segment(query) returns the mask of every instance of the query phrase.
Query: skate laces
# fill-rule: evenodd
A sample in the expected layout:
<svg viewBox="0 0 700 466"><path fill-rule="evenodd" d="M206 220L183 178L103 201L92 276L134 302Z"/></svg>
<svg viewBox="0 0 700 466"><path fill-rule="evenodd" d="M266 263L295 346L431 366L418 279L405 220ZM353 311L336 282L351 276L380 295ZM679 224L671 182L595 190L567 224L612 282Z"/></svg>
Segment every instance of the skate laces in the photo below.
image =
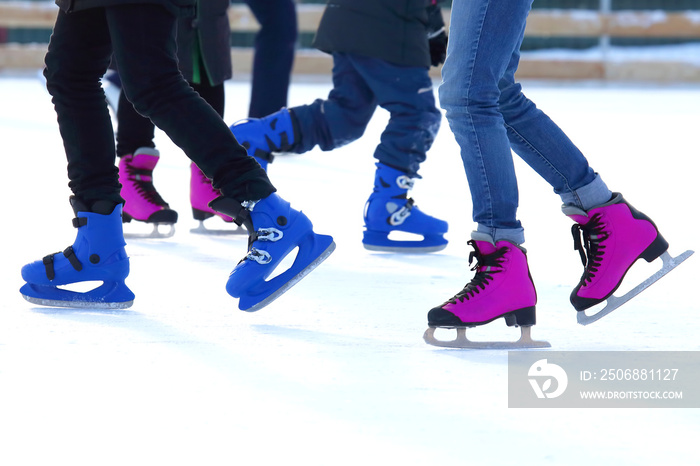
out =
<svg viewBox="0 0 700 466"><path fill-rule="evenodd" d="M575 223L571 229L574 242L574 249L578 251L584 268L584 272L581 281L586 282L592 281L602 262L602 257L605 253L606 246L601 243L607 239L609 235L605 230L605 226L601 221L601 215L596 213L586 225Z"/></svg>
<svg viewBox="0 0 700 466"><path fill-rule="evenodd" d="M127 165L128 180L133 183L135 188L139 195L150 203L160 206L168 206L168 205L156 190L152 180L152 170L136 168L130 165Z"/></svg>
<svg viewBox="0 0 700 466"><path fill-rule="evenodd" d="M471 240L466 243L474 248L469 257L470 266L475 258L477 263L470 269L476 272L471 281L458 293L446 303L456 304L458 300L462 302L471 298L485 288L493 278L493 274L501 272L503 257L508 250L508 247L503 247L490 254L482 254L478 249L474 240Z"/></svg>

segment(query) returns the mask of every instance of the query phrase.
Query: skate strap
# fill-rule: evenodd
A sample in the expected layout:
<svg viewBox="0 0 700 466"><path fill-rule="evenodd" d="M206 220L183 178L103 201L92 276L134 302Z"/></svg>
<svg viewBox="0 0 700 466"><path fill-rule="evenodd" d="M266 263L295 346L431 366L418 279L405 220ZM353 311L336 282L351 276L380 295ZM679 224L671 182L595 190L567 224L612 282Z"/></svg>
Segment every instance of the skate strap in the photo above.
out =
<svg viewBox="0 0 700 466"><path fill-rule="evenodd" d="M74 228L79 228L83 226L87 225L88 221L87 217L77 217L72 219L72 223Z"/></svg>
<svg viewBox="0 0 700 466"><path fill-rule="evenodd" d="M50 281L55 278L54 257L56 254L60 254L60 252L45 256L42 260L43 264L44 264L47 277ZM82 265L75 254L72 246L68 246L63 252L64 257L67 259L76 271L82 271Z"/></svg>
<svg viewBox="0 0 700 466"><path fill-rule="evenodd" d="M571 229L574 242L574 249L578 251L584 268L584 272L582 280L591 281L601 264L601 260L606 248L601 242L607 239L608 235L604 230L604 226L600 220L600 215L596 213L586 225L574 224Z"/></svg>

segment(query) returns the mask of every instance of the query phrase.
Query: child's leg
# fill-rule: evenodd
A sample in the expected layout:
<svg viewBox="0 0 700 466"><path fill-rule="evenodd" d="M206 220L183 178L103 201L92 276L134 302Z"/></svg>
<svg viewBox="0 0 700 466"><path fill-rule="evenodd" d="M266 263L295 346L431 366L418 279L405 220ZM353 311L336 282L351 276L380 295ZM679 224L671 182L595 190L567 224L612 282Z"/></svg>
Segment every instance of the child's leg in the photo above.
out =
<svg viewBox="0 0 700 466"><path fill-rule="evenodd" d="M185 152L225 195L240 201L263 198L275 191L266 174L237 142L219 115L184 81L177 67L175 32L176 18L165 9L157 5L129 4L105 9L115 55L119 66L124 90L138 112L147 116L161 129Z"/></svg>
<svg viewBox="0 0 700 466"><path fill-rule="evenodd" d="M397 66L379 59L350 55L350 60L377 99L377 104L390 112L390 119L382 135L380 143L376 149L374 156L382 163L399 169L410 177L416 177L420 164L426 159L426 153L430 148L440 127L441 114L436 106L432 81L426 68Z"/></svg>
<svg viewBox="0 0 700 466"><path fill-rule="evenodd" d="M328 151L354 141L362 136L376 108L377 103L375 95L367 83L366 76L362 75L356 67L351 55L340 53L334 53L333 82L333 87L326 100L318 99L311 104L294 107L289 110L297 120L301 137L294 149L295 153L302 153L312 149L317 145L324 151Z"/></svg>
<svg viewBox="0 0 700 466"><path fill-rule="evenodd" d="M461 149L461 154L471 193L473 205L473 218L483 232L491 235L496 242L505 239L518 244L524 242L524 233L517 217L518 191L510 144L499 105L500 90L498 85L520 47L531 2L524 0L476 0L468 2L455 2L451 10L450 37L447 59L443 68L443 83L439 90L441 106L446 110L447 119Z"/></svg>
<svg viewBox="0 0 700 466"><path fill-rule="evenodd" d="M97 200L110 200L117 204L122 202L115 159L114 135L100 80L109 65L112 51L103 9L91 9L75 13L67 14L59 12L45 59L47 88L53 98L60 132L63 139L68 165L69 187L78 198L89 204Z"/></svg>

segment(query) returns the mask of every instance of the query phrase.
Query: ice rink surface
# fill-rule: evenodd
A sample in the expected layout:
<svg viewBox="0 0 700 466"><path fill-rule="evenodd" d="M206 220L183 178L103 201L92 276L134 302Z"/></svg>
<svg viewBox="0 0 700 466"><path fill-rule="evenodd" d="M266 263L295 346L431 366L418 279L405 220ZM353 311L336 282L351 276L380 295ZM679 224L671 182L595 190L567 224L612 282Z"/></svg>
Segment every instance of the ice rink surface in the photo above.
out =
<svg viewBox="0 0 700 466"><path fill-rule="evenodd" d="M161 133L156 136L162 158L155 172L155 187L181 216L173 238L128 240L132 271L127 283L137 296L132 308L119 311L58 309L35 306L20 297L20 266L71 245L74 238L64 155L50 98L34 76L0 77L0 153L3 161L2 208L3 251L0 267L0 461L3 466L68 464L75 465L481 465L698 465L696 441L700 432L700 411L692 409L509 409L507 351L447 350L425 345L426 311L456 294L471 277L466 242L472 229L470 199L458 149L445 120L411 195L423 211L450 221L449 247L437 254L405 255L368 252L361 246L363 205L372 190L374 150L388 117L380 108L362 139L332 152L278 157L268 170L281 195L310 216L318 232L334 235L338 249L325 263L281 298L255 314L243 313L223 289L229 272L246 251L246 237L203 237L189 232L196 224L190 215L188 158ZM560 124L608 184L656 222L674 254L699 248L697 202L700 167L700 86L638 86L525 82L524 92ZM559 200L548 185L516 157L528 256L539 299L534 338L549 340L553 351L699 351L700 319L696 289L700 266L697 254L636 299L590 327L579 326L568 296L583 270L570 233L570 220L561 214ZM243 81L227 83L227 123L246 117L250 87ZM324 81L292 84L290 106L308 103L327 94L331 83ZM518 331L505 326L502 319L467 333L474 339L516 339ZM631 274L641 280L655 270L655 266ZM213 218L211 227L225 226Z"/></svg>

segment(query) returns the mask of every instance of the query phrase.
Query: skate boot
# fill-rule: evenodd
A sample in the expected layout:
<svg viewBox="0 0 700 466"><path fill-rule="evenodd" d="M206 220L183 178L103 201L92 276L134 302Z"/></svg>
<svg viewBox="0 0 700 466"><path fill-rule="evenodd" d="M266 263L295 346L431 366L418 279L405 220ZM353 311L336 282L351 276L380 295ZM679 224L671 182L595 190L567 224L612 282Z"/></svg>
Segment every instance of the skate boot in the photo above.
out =
<svg viewBox="0 0 700 466"><path fill-rule="evenodd" d="M190 194L190 200L192 208L193 218L199 222L198 227L190 230L192 233L214 235L246 234L245 229L241 228L225 229L210 229L205 226L204 221L212 217L217 216L221 218L224 222L233 224L234 220L232 217L212 209L209 205L210 202L221 196L221 193L213 187L210 179L208 179L195 163L191 163Z"/></svg>
<svg viewBox="0 0 700 466"><path fill-rule="evenodd" d="M171 237L174 233L174 226L178 218L177 212L169 208L168 203L164 201L155 188L153 182L153 171L159 159L159 152L153 148L143 147L136 150L133 155L126 155L120 158L119 165L119 181L122 185L121 194L125 201L123 212L123 222L129 222L133 220L153 224L154 228L151 234L141 236L150 237ZM169 226L169 231L163 232L158 231L161 225ZM134 237L138 235L131 234L126 236Z"/></svg>
<svg viewBox="0 0 700 466"><path fill-rule="evenodd" d="M314 233L311 221L302 213L291 208L289 203L274 193L259 201L240 204L229 198L220 197L210 204L213 209L234 217L236 223L245 225L249 233L248 253L236 266L230 274L226 288L231 296L239 298L239 309L251 312L256 311L267 305L294 285L329 256L336 247L332 237ZM268 280L282 260L298 247L298 251L293 263L288 269Z"/></svg>
<svg viewBox="0 0 700 466"><path fill-rule="evenodd" d="M403 172L378 162L375 176L374 189L365 206L364 215L365 229L363 239L363 244L366 249L374 251L420 253L428 253L442 250L446 247L447 241L443 236L448 230L448 223L423 213L414 203L413 199L407 197L408 190L413 187L413 180ZM422 236L423 240L391 240L388 235L393 231L403 232Z"/></svg>
<svg viewBox="0 0 700 466"><path fill-rule="evenodd" d="M267 171L267 164L272 162L274 157L273 152L289 152L298 139L298 130L288 109L284 108L279 111L262 118L252 118L242 120L233 124L230 128L238 142L246 149L249 155L254 156L263 168Z"/></svg>
<svg viewBox="0 0 700 466"><path fill-rule="evenodd" d="M97 201L91 209L75 197L71 197L71 203L76 216L72 223L78 230L75 242L63 251L46 256L40 261L36 261L23 267L21 273L26 283L19 291L26 300L32 303L46 306L119 309L131 307L135 296L126 285L125 280L129 273L129 259L126 253L122 227L122 205L106 201ZM60 287L77 283L95 281L103 283L90 291L83 292L71 291Z"/></svg>
<svg viewBox="0 0 700 466"><path fill-rule="evenodd" d="M585 325L601 318L620 306L667 273L693 253L689 251L673 259L667 251L669 246L651 219L626 202L621 194L615 193L610 201L587 212L572 206L562 206L563 212L576 222L572 227L574 242L574 249L578 250L584 267L584 273L570 296L571 303L578 312L577 317L579 322ZM637 287L620 298L613 296L628 271L640 257L650 263L660 257L664 264L662 269ZM604 309L590 316L583 311L607 300L607 304Z"/></svg>
<svg viewBox="0 0 700 466"><path fill-rule="evenodd" d="M474 249L469 258L470 266L474 258L477 264L471 269L476 271L474 278L455 296L441 305L429 311L428 316L429 328L423 337L427 343L437 346L469 348L507 348L548 347L549 343L533 341L530 337L530 327L536 324L535 306L537 299L535 288L530 274L525 250L513 243L503 240L494 243L490 235L474 232L469 243ZM504 318L507 326L521 326L521 338L516 342L474 342L467 339L465 329L486 324L500 317ZM435 328L457 328L458 338L452 341L441 341L434 338Z"/></svg>

